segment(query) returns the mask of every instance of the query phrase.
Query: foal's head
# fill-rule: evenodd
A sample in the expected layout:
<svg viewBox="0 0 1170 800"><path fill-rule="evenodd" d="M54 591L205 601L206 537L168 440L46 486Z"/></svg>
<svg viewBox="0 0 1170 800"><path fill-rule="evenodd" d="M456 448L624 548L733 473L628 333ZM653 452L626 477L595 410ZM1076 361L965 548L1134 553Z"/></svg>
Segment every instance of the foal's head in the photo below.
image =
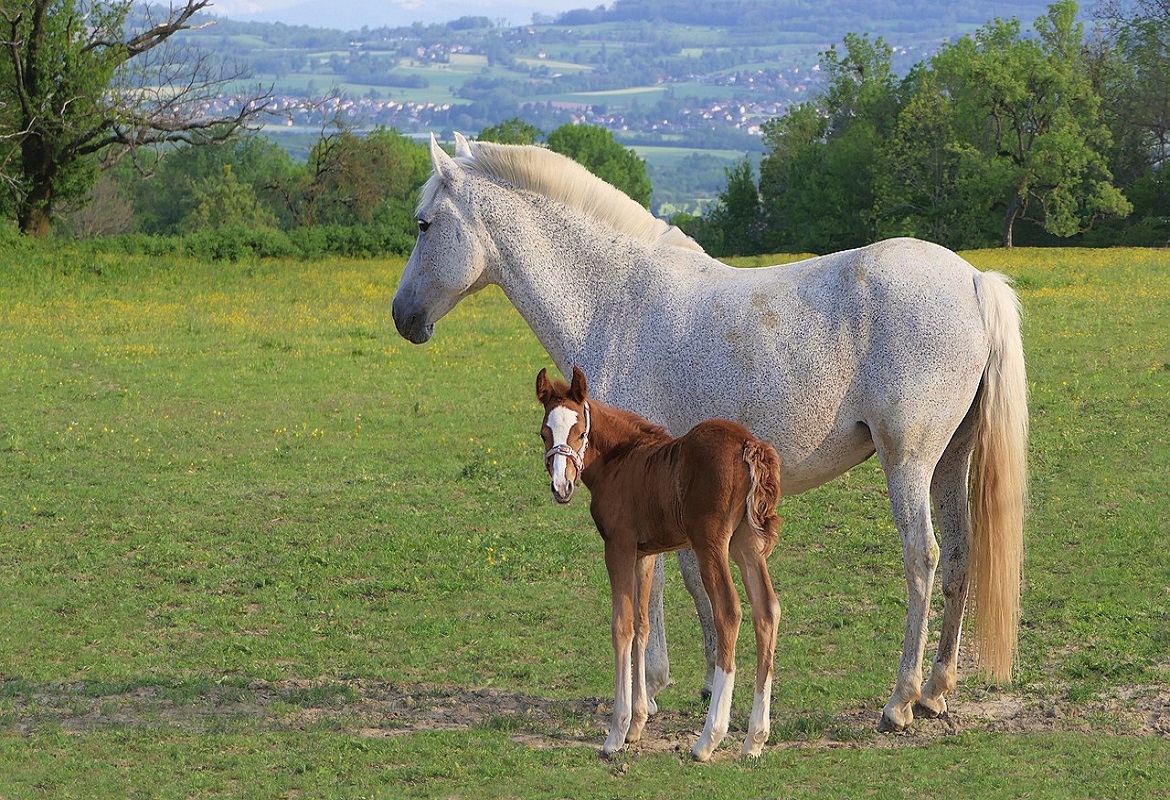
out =
<svg viewBox="0 0 1170 800"><path fill-rule="evenodd" d="M571 385L567 385L562 381L549 379L545 369L541 369L536 378L536 396L545 409L540 433L544 441L546 450L545 459L546 467L551 479L551 488L554 499L561 504L570 502L577 482L584 468L584 462L589 440L590 418L586 379L579 367L574 367Z"/></svg>

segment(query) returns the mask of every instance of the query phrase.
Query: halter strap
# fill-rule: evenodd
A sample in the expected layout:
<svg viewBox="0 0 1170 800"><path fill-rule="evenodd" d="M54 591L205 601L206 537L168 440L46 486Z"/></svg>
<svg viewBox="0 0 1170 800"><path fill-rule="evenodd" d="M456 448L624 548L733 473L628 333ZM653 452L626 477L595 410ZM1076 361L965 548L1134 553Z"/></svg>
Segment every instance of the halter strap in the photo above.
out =
<svg viewBox="0 0 1170 800"><path fill-rule="evenodd" d="M586 400L583 407L585 423L585 430L582 436L582 442L580 451L575 450L567 443L556 444L545 453L546 470L555 456L560 455L567 457L573 462L577 470L578 476L584 471L584 458L589 442L589 436L591 425L589 404Z"/></svg>

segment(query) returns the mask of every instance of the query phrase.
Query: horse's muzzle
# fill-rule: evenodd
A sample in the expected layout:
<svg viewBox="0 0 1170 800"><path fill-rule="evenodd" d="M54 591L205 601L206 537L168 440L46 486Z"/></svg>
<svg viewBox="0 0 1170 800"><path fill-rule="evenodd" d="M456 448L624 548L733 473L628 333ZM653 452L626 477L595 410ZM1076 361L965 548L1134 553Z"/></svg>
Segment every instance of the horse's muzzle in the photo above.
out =
<svg viewBox="0 0 1170 800"><path fill-rule="evenodd" d="M428 341L432 337L434 328L433 323L424 323L425 318L422 313L407 309L407 304L396 297L392 307L392 314L397 330L402 337L415 344L422 344Z"/></svg>

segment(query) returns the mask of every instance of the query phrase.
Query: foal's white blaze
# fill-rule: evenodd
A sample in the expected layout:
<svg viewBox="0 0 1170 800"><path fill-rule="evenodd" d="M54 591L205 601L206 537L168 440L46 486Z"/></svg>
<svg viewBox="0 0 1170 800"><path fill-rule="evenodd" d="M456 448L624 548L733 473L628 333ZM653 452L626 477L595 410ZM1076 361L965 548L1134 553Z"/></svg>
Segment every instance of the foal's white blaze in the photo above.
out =
<svg viewBox="0 0 1170 800"><path fill-rule="evenodd" d="M569 434L579 418L577 412L559 405L548 414L547 423L551 431L553 446L567 444ZM553 491L560 497L568 497L572 491L572 483L567 477L566 472L569 459L564 455L555 455L552 460L550 472Z"/></svg>
<svg viewBox="0 0 1170 800"><path fill-rule="evenodd" d="M729 723L735 672L725 673L722 668L716 667L709 709L704 729L699 739L693 747L692 754L696 760L707 761L727 733Z"/></svg>

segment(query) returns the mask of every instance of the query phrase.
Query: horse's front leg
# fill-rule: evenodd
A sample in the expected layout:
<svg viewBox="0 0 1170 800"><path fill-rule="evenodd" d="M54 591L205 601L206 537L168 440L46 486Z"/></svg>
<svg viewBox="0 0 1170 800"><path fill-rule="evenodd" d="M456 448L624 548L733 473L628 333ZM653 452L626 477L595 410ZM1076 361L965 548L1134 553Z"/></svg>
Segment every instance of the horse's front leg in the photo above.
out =
<svg viewBox="0 0 1170 800"><path fill-rule="evenodd" d="M613 710L609 732L602 749L604 755L609 756L624 746L633 718L632 688L633 684L632 646L634 637L635 567L636 551L633 546L623 546L606 537L605 558L611 587L612 605L612 618L611 629L615 666L615 686Z"/></svg>
<svg viewBox="0 0 1170 800"><path fill-rule="evenodd" d="M651 589L653 583L656 557L652 556L638 556L636 566L635 583L634 630L632 654L633 673L632 678L632 718L626 741L632 743L639 740L649 715L654 711L648 692L646 670L646 652L649 635L649 616L648 611Z"/></svg>
<svg viewBox="0 0 1170 800"><path fill-rule="evenodd" d="M645 655L645 667L649 712L652 714L657 712L656 695L670 683L670 675L665 628L663 594L665 582L663 556L653 556L648 558L653 562L649 602L649 626L647 648Z"/></svg>

